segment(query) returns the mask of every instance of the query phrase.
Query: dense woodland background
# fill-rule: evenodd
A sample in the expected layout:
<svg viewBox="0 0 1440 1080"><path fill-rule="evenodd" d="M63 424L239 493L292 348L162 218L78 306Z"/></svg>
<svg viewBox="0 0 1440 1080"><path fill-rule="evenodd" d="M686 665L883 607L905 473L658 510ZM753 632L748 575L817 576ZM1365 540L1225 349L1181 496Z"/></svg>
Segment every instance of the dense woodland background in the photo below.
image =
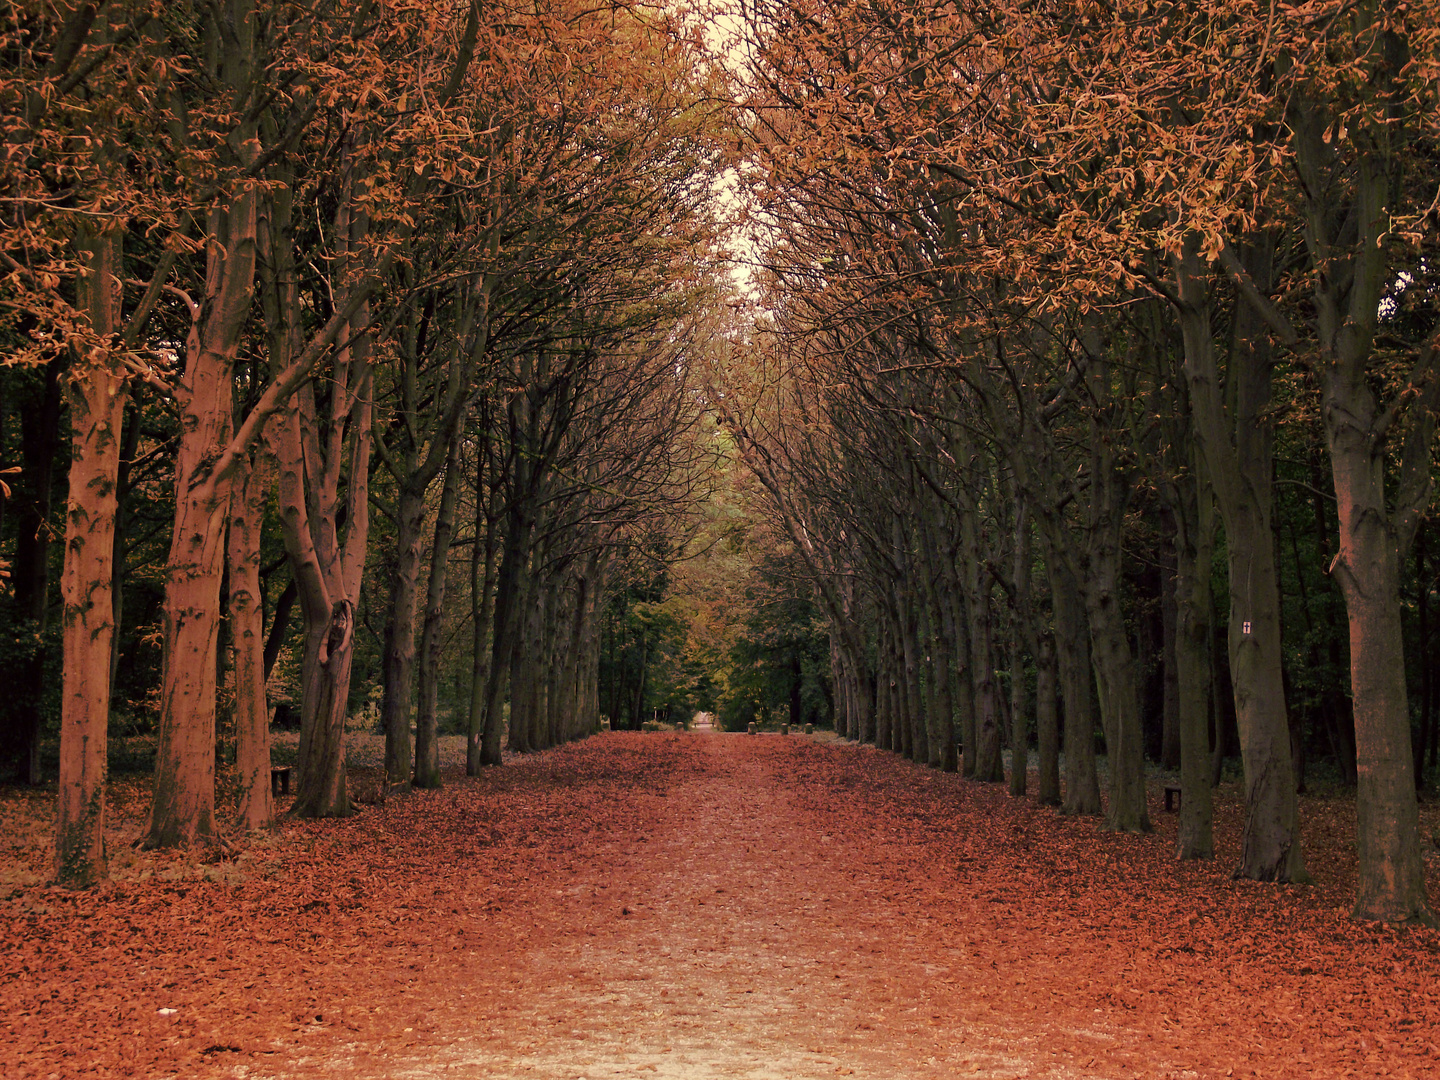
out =
<svg viewBox="0 0 1440 1080"><path fill-rule="evenodd" d="M386 734L385 791L439 785L437 735L466 734L469 772L597 730L716 713L724 726L811 721L977 779L1002 783L1120 832L1149 830L1145 768L1180 772L1180 857L1213 854L1210 789L1227 769L1243 771L1248 816L1238 876L1305 881L1295 792L1314 782L1357 788L1360 918L1430 921L1415 800L1437 782L1440 543L1435 527L1440 8L1355 4L763 2L720 14L619 3L26 3L0 15L0 260L0 740L15 783L58 783L56 877L81 886L104 876L103 793L107 767L154 770L146 845L192 844L271 822L270 728L299 727L297 815L346 815L346 724ZM240 803L216 813L216 772L233 771Z"/></svg>

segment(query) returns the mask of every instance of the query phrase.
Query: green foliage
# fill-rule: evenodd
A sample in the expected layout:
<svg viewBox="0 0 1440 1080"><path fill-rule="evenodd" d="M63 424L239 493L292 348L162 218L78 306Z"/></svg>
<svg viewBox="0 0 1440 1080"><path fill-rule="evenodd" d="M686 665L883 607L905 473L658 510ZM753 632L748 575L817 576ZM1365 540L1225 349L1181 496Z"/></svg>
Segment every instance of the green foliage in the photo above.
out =
<svg viewBox="0 0 1440 1080"><path fill-rule="evenodd" d="M806 579L794 573L784 550L770 550L755 569L753 583L745 591L749 609L728 656L730 663L727 692L720 701L719 716L726 730L744 730L749 722L831 723L829 632Z"/></svg>

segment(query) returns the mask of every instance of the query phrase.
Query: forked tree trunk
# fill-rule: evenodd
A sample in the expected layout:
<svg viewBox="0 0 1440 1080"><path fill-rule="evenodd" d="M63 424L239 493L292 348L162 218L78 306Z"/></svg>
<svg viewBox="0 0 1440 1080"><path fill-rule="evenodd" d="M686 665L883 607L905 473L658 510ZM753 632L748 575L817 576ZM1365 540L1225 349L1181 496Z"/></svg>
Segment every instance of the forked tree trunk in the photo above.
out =
<svg viewBox="0 0 1440 1080"><path fill-rule="evenodd" d="M1397 271L1387 262L1395 163L1385 158L1388 134L1354 133L1354 164L1340 164L1330 137L1331 119L1327 112L1302 101L1295 107L1297 160L1307 179L1327 178L1354 169L1348 219L1356 229L1353 243L1341 258L1343 227L1317 191L1307 209L1313 259L1333 257L1338 269L1317 274L1314 294L1322 388L1321 411L1330 456L1339 522L1339 548L1332 570L1346 601L1357 758L1357 809L1358 889L1353 915L1356 919L1434 924L1421 853L1400 599L1401 568L1432 490L1435 413L1440 398L1440 334L1422 348L1406 391L1410 423L1393 489L1387 492L1387 433L1394 419L1374 396L1372 364L1377 315L1383 292ZM1391 55L1392 73L1402 65Z"/></svg>
<svg viewBox="0 0 1440 1080"><path fill-rule="evenodd" d="M1200 256L1198 239L1192 237L1175 265L1186 374L1196 437L1224 524L1230 587L1229 658L1246 784L1246 822L1238 877L1279 881L1308 881L1301 850L1297 801L1281 663L1280 608L1271 518L1273 437L1268 411L1273 360L1267 333L1255 311L1238 303L1233 317L1235 345L1226 388L1221 387L1210 316L1209 269ZM1249 253L1249 275L1262 290L1269 286L1271 253L1269 242L1262 242Z"/></svg>
<svg viewBox="0 0 1440 1080"><path fill-rule="evenodd" d="M240 193L228 209L212 212L208 245L206 294L191 331L181 389L181 427L176 466L176 506L168 560L163 623L165 645L153 801L143 844L151 849L213 839L217 648L220 623L220 596L230 499L230 483L212 472L217 449L229 445L233 426L233 370L250 307L256 261L256 192L250 190Z"/></svg>
<svg viewBox="0 0 1440 1080"><path fill-rule="evenodd" d="M62 573L64 674L62 686L59 781L57 797L54 875L58 884L79 888L89 887L107 875L104 831L111 650L114 627L110 590L113 586L113 544L119 452L126 394L124 378L112 367L108 351L98 346L89 356L77 358L68 390L72 444L67 510L65 559ZM117 332L122 231L83 232L76 246L85 267L77 282L77 309L87 315L94 334L104 342Z"/></svg>
<svg viewBox="0 0 1440 1080"><path fill-rule="evenodd" d="M351 313L334 339L343 343L331 350L326 402L318 401L314 382L303 385L295 395L291 409L271 423L269 432L277 464L281 529L300 598L305 643L302 671L303 692L296 797L292 813L312 818L347 816L351 811L345 774L344 725L348 700L355 617L369 533L368 479L371 444L372 388L369 293L364 290L347 298L343 311ZM285 370L296 357L303 318L294 263L287 184L274 193L274 213L267 230L265 306L272 374ZM368 232L368 221L351 200L354 181L346 149L341 164L345 185L336 214L337 275L353 270L352 254Z"/></svg>
<svg viewBox="0 0 1440 1080"><path fill-rule="evenodd" d="M229 606L234 656L234 703L239 822L242 829L253 830L270 826L274 816L270 779L269 719L265 688L263 646L263 602L259 578L261 529L268 482L268 458L257 453L245 459L234 475L228 546L229 574Z"/></svg>

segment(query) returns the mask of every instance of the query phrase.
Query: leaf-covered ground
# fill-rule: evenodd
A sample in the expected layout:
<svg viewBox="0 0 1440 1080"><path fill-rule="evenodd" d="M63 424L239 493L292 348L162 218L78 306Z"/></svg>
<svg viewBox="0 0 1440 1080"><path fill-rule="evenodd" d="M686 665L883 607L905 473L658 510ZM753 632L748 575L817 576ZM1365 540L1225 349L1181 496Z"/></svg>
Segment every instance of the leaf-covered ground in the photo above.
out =
<svg viewBox="0 0 1440 1080"><path fill-rule="evenodd" d="M0 865L0 1044L0 1076L381 1077L951 1077L1432 1076L1440 1064L1440 933L1353 925L1346 917L1354 879L1352 804L1342 798L1305 802L1312 887L1279 888L1229 880L1240 828L1234 793L1221 790L1218 861L1203 866L1172 861L1174 817L1157 811L1155 836L1115 836L987 787L919 768L872 749L796 737L611 733L467 780L453 770L444 789L396 799L341 822L288 822L229 862L200 866L172 856L129 855L109 885L77 895L25 882L44 868L44 844L30 836L45 799L5 789L0 810L10 841ZM136 826L144 792L117 784L118 829Z"/></svg>

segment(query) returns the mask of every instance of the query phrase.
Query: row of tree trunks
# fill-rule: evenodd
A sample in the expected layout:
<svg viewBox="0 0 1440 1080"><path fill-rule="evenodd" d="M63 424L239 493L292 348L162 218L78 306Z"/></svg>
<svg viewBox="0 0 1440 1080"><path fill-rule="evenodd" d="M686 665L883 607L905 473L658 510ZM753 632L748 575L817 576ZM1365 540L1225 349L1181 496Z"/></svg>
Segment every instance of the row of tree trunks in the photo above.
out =
<svg viewBox="0 0 1440 1080"><path fill-rule="evenodd" d="M1244 305L1235 306L1228 380L1221 381L1211 324L1210 271L1199 255L1198 240L1192 239L1175 266L1185 369L1195 439L1224 525L1229 565L1229 659L1246 785L1246 826L1238 876L1261 880L1302 881L1307 879L1299 838L1298 808L1282 670L1279 594L1272 525L1273 483L1273 428L1267 417L1274 360L1268 333L1255 311ZM1245 250L1246 272L1261 290L1269 289L1274 242L1263 237Z"/></svg>
<svg viewBox="0 0 1440 1080"><path fill-rule="evenodd" d="M600 553L593 551L546 568L541 553L536 559L544 578L530 582L520 645L512 654L510 684L510 717L508 749L518 753L539 751L592 734L599 729L598 669L599 665L599 609L603 580Z"/></svg>

